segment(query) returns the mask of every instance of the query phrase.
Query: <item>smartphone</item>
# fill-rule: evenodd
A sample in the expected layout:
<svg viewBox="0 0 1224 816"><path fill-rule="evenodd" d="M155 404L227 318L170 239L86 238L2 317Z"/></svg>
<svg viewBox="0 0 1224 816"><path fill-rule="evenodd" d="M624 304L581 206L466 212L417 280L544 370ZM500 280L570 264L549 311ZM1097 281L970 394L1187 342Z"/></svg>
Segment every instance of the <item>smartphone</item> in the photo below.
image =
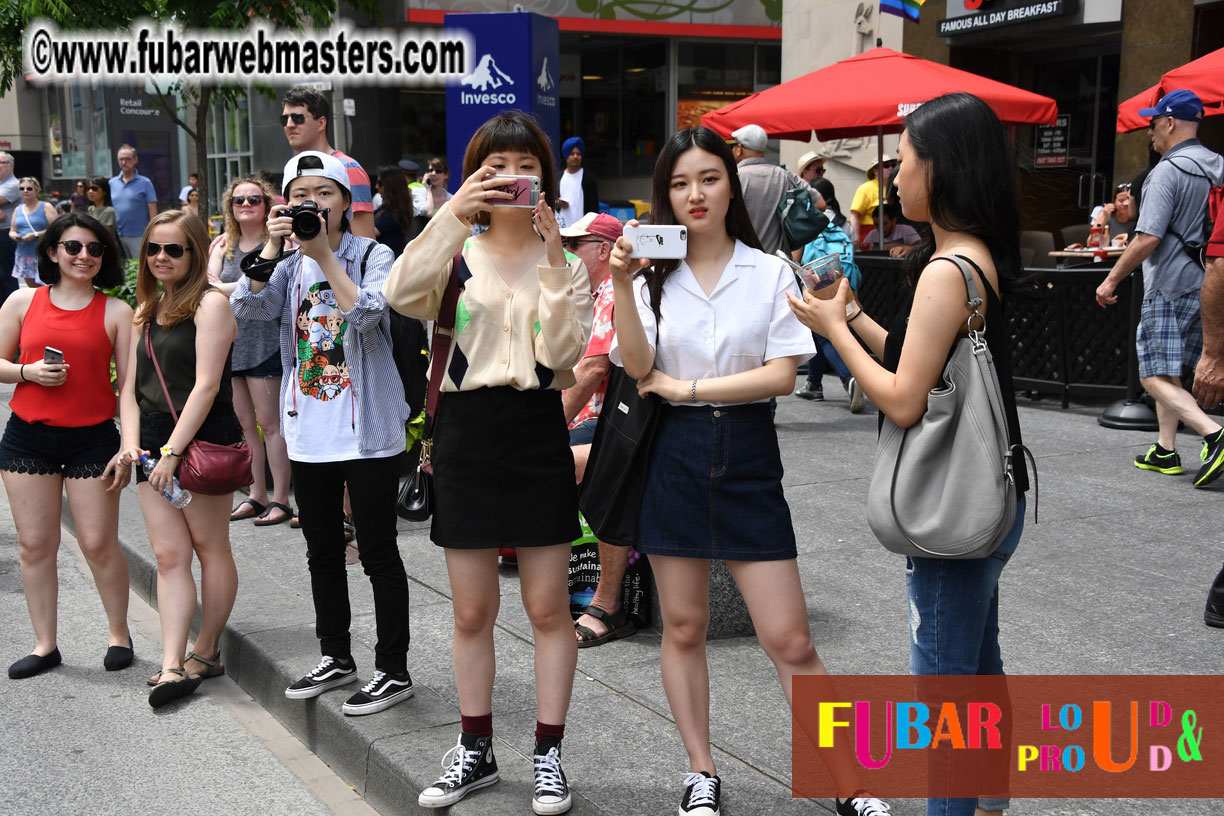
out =
<svg viewBox="0 0 1224 816"><path fill-rule="evenodd" d="M48 346L44 347L44 363L49 364L62 364L64 361L64 357L63 352L55 348Z"/></svg>
<svg viewBox="0 0 1224 816"><path fill-rule="evenodd" d="M540 198L541 182L539 178L532 176L497 174L485 178L507 179L515 179L514 183L498 187L498 191L510 193L515 197L511 199L490 199L490 205L503 206L533 208L538 204Z"/></svg>
<svg viewBox="0 0 1224 816"><path fill-rule="evenodd" d="M638 226L624 226L623 235L632 242L631 258L667 259L684 259L687 253L687 228L679 225L642 225Z"/></svg>

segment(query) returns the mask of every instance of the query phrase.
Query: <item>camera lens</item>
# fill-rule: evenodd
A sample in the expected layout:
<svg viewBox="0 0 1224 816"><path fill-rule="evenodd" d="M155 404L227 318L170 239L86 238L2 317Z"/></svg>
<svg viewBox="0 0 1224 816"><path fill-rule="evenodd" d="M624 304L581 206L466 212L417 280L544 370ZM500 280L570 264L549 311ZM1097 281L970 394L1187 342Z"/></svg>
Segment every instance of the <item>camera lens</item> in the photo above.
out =
<svg viewBox="0 0 1224 816"><path fill-rule="evenodd" d="M303 240L311 240L319 234L321 227L317 210L309 209L299 211L293 215L292 223L293 233Z"/></svg>

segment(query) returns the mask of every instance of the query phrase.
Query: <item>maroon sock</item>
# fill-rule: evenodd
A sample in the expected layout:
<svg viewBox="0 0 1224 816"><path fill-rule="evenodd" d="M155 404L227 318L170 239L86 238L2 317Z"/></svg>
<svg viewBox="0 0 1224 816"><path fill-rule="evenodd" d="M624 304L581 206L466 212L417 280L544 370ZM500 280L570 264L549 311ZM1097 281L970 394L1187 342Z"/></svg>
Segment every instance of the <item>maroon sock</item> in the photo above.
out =
<svg viewBox="0 0 1224 816"><path fill-rule="evenodd" d="M465 733L480 737L488 737L493 735L492 714L490 713L484 715L474 716L461 715L461 730Z"/></svg>
<svg viewBox="0 0 1224 816"><path fill-rule="evenodd" d="M536 746L535 753L541 755L546 754L550 748L559 746L564 736L565 727L564 723L557 725L543 723L537 720L535 735L536 739Z"/></svg>

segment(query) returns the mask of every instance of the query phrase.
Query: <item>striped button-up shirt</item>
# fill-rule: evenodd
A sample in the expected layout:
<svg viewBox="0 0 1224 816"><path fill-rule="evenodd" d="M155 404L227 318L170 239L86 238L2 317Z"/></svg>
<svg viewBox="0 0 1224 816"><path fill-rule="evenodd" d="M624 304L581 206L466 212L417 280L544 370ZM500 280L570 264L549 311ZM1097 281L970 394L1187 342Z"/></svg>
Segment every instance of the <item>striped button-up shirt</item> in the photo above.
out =
<svg viewBox="0 0 1224 816"><path fill-rule="evenodd" d="M405 424L411 415L391 349L389 312L382 290L394 258L390 248L375 244L366 262L363 276L362 261L373 239L358 237L346 232L335 255L359 289L353 309L339 314L348 323L350 336L354 333L360 342L350 346L346 356L356 408L355 420L360 452L363 456L398 448L404 450ZM298 304L289 295L301 271L302 257L300 252L280 261L267 284L257 293L250 292L250 278L243 276L231 296L231 305L237 318L281 321L280 352L283 374L281 383L280 404L284 406L288 389L292 387L296 347L293 332ZM296 422L296 417L284 416L282 422Z"/></svg>

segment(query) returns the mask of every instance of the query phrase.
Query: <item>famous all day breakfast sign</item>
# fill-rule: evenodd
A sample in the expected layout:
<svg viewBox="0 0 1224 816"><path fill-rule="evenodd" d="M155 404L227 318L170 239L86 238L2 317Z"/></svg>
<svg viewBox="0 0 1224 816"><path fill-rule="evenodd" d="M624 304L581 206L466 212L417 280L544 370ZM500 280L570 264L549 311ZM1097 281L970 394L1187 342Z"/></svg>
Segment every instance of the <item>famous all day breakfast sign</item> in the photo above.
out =
<svg viewBox="0 0 1224 816"><path fill-rule="evenodd" d="M1071 14L1077 10L1079 0L948 0L948 18L938 21L937 32L939 36L950 36Z"/></svg>

